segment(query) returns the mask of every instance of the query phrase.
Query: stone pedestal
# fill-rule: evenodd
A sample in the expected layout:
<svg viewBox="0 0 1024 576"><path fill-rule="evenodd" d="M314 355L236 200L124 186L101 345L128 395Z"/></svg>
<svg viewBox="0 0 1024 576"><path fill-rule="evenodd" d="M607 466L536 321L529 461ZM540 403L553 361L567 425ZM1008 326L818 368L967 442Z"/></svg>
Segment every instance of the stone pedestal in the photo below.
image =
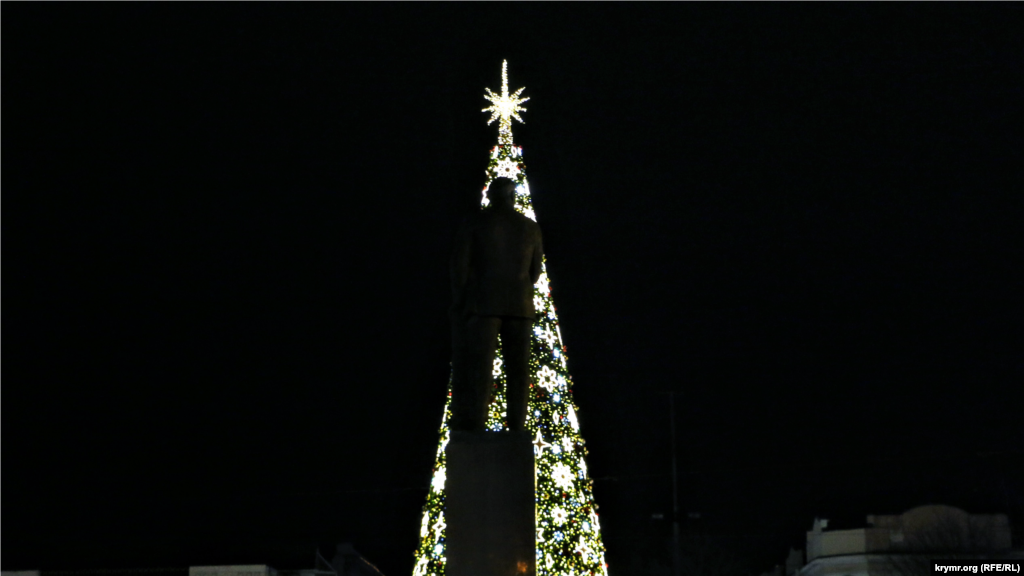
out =
<svg viewBox="0 0 1024 576"><path fill-rule="evenodd" d="M529 433L489 432L453 432L446 450L446 572L447 576L534 576L536 555L535 478L533 445Z"/></svg>

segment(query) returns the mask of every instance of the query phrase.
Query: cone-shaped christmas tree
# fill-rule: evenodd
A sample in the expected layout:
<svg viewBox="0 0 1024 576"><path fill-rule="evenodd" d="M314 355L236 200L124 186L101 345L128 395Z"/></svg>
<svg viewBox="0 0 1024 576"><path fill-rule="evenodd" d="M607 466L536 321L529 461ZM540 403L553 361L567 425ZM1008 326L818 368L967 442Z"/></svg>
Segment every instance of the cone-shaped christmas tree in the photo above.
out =
<svg viewBox="0 0 1024 576"><path fill-rule="evenodd" d="M584 458L586 453L572 398L572 382L567 369L566 349L562 341L554 305L550 295L550 283L545 267L534 289L534 303L537 314L533 329L530 364L531 386L527 426L535 440L537 523L537 574L575 576L607 574L597 512ZM516 209L535 221L521 148L514 145L511 130L511 119L520 120L522 88L510 95L507 80L507 63L503 63L501 94L496 94L487 89L486 97L493 105L483 111L492 113L489 123L499 120L498 145L492 150L483 191L495 177L504 176L516 181ZM445 572L445 524L444 517L446 465L445 450L449 439L450 391L441 426L440 440L430 491L424 509L413 576L443 576ZM495 396L489 409L488 428L497 431L505 429L505 377L499 344L494 366ZM485 193L481 204L488 205Z"/></svg>

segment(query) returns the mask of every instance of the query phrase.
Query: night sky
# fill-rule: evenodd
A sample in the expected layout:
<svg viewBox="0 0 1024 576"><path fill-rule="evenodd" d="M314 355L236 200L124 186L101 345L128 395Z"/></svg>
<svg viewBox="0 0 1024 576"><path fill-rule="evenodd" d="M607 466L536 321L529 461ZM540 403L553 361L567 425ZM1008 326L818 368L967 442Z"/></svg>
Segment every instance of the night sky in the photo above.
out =
<svg viewBox="0 0 1024 576"><path fill-rule="evenodd" d="M1024 198L1021 184L1024 78L1021 4L335 4L3 3L3 291L2 568L46 570L269 563L278 569L312 567L314 548L331 557L335 543L349 541L388 576L410 575L449 375L448 258L460 219L475 211L497 125L486 126L484 88L500 89L501 60L509 59L510 87L532 97L513 133L524 154L569 363L612 576L650 574L650 561L664 561L671 516L670 391L675 397L683 532L704 535L754 575L781 562L818 515L853 528L868 514L896 514L928 502L1008 514L1019 532L1024 524L1024 306Z"/></svg>

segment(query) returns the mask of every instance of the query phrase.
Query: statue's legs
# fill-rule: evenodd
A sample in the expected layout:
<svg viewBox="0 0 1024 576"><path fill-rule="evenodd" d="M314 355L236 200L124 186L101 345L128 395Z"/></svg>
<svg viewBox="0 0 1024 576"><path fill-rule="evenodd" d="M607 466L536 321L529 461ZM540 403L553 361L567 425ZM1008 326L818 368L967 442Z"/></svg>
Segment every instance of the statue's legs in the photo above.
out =
<svg viewBox="0 0 1024 576"><path fill-rule="evenodd" d="M507 426L512 431L524 431L528 406L530 338L533 321L525 318L503 317L500 329L506 376Z"/></svg>
<svg viewBox="0 0 1024 576"><path fill-rule="evenodd" d="M456 327L457 337L453 339L454 349L454 364L452 388L452 429L460 431L485 431L488 406L491 400L493 379L492 372L500 318L473 315Z"/></svg>
<svg viewBox="0 0 1024 576"><path fill-rule="evenodd" d="M525 318L484 316L473 316L457 328L458 337L453 338L452 429L463 431L484 431L486 422L488 407L492 399L493 367L498 335L501 334L506 378L507 424L510 430L517 431L525 430L526 413L528 404L529 360L530 333L532 321Z"/></svg>

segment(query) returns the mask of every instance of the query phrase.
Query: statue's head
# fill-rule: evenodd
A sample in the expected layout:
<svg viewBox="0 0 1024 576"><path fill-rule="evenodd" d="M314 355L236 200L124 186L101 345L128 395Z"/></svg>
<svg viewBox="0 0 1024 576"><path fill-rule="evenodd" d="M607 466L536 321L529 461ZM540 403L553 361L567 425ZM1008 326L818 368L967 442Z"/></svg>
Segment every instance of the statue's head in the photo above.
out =
<svg viewBox="0 0 1024 576"><path fill-rule="evenodd" d="M514 181L505 177L494 178L487 190L487 197L492 206L514 207L514 197L516 185Z"/></svg>

